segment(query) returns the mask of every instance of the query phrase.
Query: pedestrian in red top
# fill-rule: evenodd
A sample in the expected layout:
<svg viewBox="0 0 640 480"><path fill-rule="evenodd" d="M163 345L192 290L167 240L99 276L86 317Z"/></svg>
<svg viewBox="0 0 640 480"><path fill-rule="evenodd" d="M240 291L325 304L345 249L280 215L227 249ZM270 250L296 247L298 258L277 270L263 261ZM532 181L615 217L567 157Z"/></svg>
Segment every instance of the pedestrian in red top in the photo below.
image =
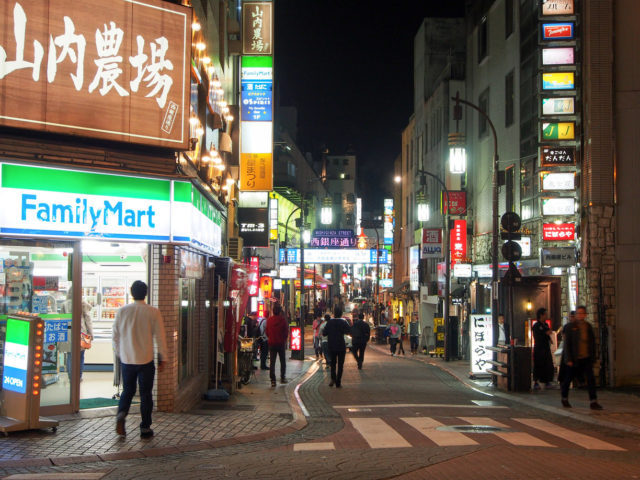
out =
<svg viewBox="0 0 640 480"><path fill-rule="evenodd" d="M276 387L275 364L277 355L280 359L280 379L281 383L287 383L286 376L286 369L285 352L288 335L288 325L286 320L282 313L281 307L277 302L273 308L273 315L267 319L266 332L268 340L270 364L270 372L271 386Z"/></svg>

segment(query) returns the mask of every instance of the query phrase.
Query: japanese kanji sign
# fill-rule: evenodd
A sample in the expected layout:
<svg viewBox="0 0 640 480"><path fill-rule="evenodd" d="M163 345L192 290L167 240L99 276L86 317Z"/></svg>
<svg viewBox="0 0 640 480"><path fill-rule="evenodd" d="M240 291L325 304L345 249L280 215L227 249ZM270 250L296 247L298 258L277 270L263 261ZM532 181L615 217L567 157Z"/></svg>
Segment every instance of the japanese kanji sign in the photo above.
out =
<svg viewBox="0 0 640 480"><path fill-rule="evenodd" d="M576 151L575 147L549 147L545 146L540 148L540 164L542 167L559 166L575 165L576 161Z"/></svg>
<svg viewBox="0 0 640 480"><path fill-rule="evenodd" d="M324 230L314 229L310 244L311 247L328 248L352 248L356 247L356 238L353 230L349 229L335 230L330 230L322 229Z"/></svg>
<svg viewBox="0 0 640 480"><path fill-rule="evenodd" d="M273 55L273 21L273 6L272 2L243 2L242 6L243 10L242 35L243 45L243 55Z"/></svg>
<svg viewBox="0 0 640 480"><path fill-rule="evenodd" d="M451 263L452 266L458 263L464 263L463 261L467 255L467 224L466 220L454 220L454 226L450 233Z"/></svg>
<svg viewBox="0 0 640 480"><path fill-rule="evenodd" d="M423 228L422 231L421 258L443 258L442 247L442 230L433 228Z"/></svg>
<svg viewBox="0 0 640 480"><path fill-rule="evenodd" d="M20 0L0 2L0 19L3 34L0 40L0 95L3 99L0 109L0 125L181 149L187 149L188 139L189 60L190 56L191 12L188 8L158 0L113 0L108 2L93 0L80 2L69 0Z"/></svg>
<svg viewBox="0 0 640 480"><path fill-rule="evenodd" d="M448 194L449 201L448 202L449 206L448 213L451 215L466 215L466 191L449 191ZM446 213L447 207L447 195L444 191L442 194L442 203L443 213Z"/></svg>
<svg viewBox="0 0 640 480"><path fill-rule="evenodd" d="M470 368L472 374L488 373L485 371L491 366L487 362L492 360L492 351L486 348L493 345L493 326L491 313L487 315L471 315L469 332L470 336L470 349L471 357Z"/></svg>
<svg viewBox="0 0 640 480"><path fill-rule="evenodd" d="M575 223L562 223L558 224L552 223L543 223L543 241L564 241L575 240Z"/></svg>

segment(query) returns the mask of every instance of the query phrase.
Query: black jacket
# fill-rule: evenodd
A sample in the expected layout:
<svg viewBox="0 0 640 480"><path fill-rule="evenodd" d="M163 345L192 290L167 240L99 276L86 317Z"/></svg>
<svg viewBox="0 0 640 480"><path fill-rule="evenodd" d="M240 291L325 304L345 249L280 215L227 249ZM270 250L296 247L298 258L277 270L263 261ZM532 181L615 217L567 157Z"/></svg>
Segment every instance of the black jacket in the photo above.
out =
<svg viewBox="0 0 640 480"><path fill-rule="evenodd" d="M565 363L570 361L575 363L578 359L580 336L580 328L578 322L573 322L566 324L563 330L564 339L563 350L563 358ZM588 353L590 362L595 361L595 338L592 326L586 321L587 331Z"/></svg>
<svg viewBox="0 0 640 480"><path fill-rule="evenodd" d="M370 326L364 321L360 319L356 320L351 328L351 332L352 340L354 344L363 344L368 342L370 338Z"/></svg>
<svg viewBox="0 0 640 480"><path fill-rule="evenodd" d="M323 330L322 334L328 337L328 347L331 352L342 352L346 351L346 345L344 339L344 335L349 334L351 330L351 328L346 320L342 318L333 318L328 320Z"/></svg>

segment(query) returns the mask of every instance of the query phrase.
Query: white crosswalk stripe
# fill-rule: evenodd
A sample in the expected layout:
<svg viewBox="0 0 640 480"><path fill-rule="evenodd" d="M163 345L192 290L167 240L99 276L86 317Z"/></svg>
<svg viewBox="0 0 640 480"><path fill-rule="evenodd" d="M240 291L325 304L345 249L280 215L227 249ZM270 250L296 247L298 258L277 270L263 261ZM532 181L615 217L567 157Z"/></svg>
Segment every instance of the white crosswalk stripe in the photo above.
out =
<svg viewBox="0 0 640 480"><path fill-rule="evenodd" d="M407 441L390 426L380 418L350 418L351 423L364 439L369 444L371 448L388 448L411 447L411 444Z"/></svg>
<svg viewBox="0 0 640 480"><path fill-rule="evenodd" d="M541 419L513 418L503 420L511 424L501 422L489 417L456 417L467 425L496 427L507 431L501 431L464 433L441 428L455 425L455 419L449 426L433 418L426 417L400 417L401 421L409 427L393 427L382 418L376 417L353 417L348 419L358 433L370 448L405 448L413 446L404 438L409 432L405 429L410 427L435 444L442 447L463 446L471 446L481 444L483 439L498 438L514 446L556 448L559 447L529 433L520 431L512 424L515 422L575 444L585 449L596 450L625 451L625 449L599 439L561 427ZM328 450L336 448L332 442L294 444L294 451L312 450Z"/></svg>
<svg viewBox="0 0 640 480"><path fill-rule="evenodd" d="M513 420L552 435L556 436L590 450L626 451L624 449L615 445L590 436L557 426L547 421L540 419L514 418Z"/></svg>

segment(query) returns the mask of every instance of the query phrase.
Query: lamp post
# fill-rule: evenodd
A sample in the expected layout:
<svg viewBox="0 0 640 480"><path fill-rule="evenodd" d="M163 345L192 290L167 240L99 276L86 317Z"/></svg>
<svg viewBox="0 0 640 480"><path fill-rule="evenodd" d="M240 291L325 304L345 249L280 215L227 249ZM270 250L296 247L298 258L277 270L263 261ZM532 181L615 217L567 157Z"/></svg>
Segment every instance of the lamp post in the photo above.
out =
<svg viewBox="0 0 640 480"><path fill-rule="evenodd" d="M298 355L292 352L292 359L304 360L304 308L303 304L304 294L304 245L302 233L304 224L304 208L298 207L290 212L285 225L285 262L288 263L288 256L287 252L288 248L288 225L292 215L297 211L300 211L300 287L301 285L300 294L300 317L298 322L298 326L301 330L301 348ZM295 286L294 288L294 296L295 294Z"/></svg>
<svg viewBox="0 0 640 480"><path fill-rule="evenodd" d="M379 282L380 278L379 271L379 258L380 254L379 247L379 236L378 227L380 226L372 222L368 223L361 223L361 228L366 228L373 229L376 234L376 273L375 296L375 308L379 316ZM377 318L378 324L380 319Z"/></svg>
<svg viewBox="0 0 640 480"><path fill-rule="evenodd" d="M444 291L443 314L443 318L445 330L445 361L451 360L451 354L449 346L450 339L449 332L450 327L449 316L450 274L449 218L449 191L443 181L437 176L425 170L418 169L417 173L422 176L421 181L422 186L426 183L424 177L425 175L434 179L442 188L445 193L446 199L446 208L443 215L443 245L445 265L445 280ZM420 212L420 205L418 209Z"/></svg>
<svg viewBox="0 0 640 480"><path fill-rule="evenodd" d="M499 282L498 259L498 226L499 222L498 203L498 144L496 130L489 116L476 105L460 98L458 91L455 97L451 97L456 103L454 107L454 119L457 123L461 118L461 104L467 105L475 110L485 118L492 132L494 143L494 150L492 176L492 322L495 329L497 324L498 306L498 286ZM512 333L514 325L510 325Z"/></svg>

